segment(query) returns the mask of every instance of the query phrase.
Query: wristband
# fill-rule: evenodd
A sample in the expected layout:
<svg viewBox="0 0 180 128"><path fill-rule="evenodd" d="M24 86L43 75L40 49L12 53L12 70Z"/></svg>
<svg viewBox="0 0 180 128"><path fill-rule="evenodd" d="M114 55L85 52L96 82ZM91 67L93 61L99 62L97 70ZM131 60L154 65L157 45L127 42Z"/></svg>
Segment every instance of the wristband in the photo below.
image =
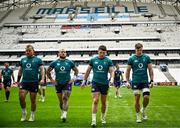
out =
<svg viewBox="0 0 180 128"><path fill-rule="evenodd" d="M150 79L150 84L155 81L151 80Z"/></svg>
<svg viewBox="0 0 180 128"><path fill-rule="evenodd" d="M17 82L20 82L21 78L22 77L18 75L17 80Z"/></svg>

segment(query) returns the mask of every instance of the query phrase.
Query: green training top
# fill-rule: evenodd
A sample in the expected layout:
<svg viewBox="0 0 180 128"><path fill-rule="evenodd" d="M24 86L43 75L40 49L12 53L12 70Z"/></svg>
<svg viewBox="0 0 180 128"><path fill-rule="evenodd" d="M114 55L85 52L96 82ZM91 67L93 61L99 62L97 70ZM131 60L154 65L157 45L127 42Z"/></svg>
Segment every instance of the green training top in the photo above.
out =
<svg viewBox="0 0 180 128"><path fill-rule="evenodd" d="M106 85L110 82L108 82L108 77L109 67L113 66L112 60L111 60L107 57L106 57L102 59L99 58L99 57L95 57L91 59L89 63L90 66L92 66L93 72L93 77L92 81L94 81L101 84Z"/></svg>
<svg viewBox="0 0 180 128"><path fill-rule="evenodd" d="M8 67L9 68L6 68L2 69L1 73L3 77L3 80L11 80L11 75L13 74L13 70L12 69Z"/></svg>
<svg viewBox="0 0 180 128"><path fill-rule="evenodd" d="M72 70L75 66L74 62L68 59L60 60L62 59L58 59L56 60L52 62L51 61L50 67L54 69L55 70L55 74L56 78L55 78L59 85L60 84L67 84L71 78L70 74L71 68Z"/></svg>
<svg viewBox="0 0 180 128"><path fill-rule="evenodd" d="M43 65L43 63L41 59L35 56L31 56L33 57L26 57L22 58L20 62L20 66L22 67L22 72L23 76L22 78L22 82L38 82L38 71L41 65Z"/></svg>
<svg viewBox="0 0 180 128"><path fill-rule="evenodd" d="M148 76L147 72L148 64L152 63L151 62L150 57L148 55L144 54L140 55L142 56L132 55L128 60L128 65L131 65L132 71L133 72L132 77L132 81L135 83L144 83L148 82Z"/></svg>

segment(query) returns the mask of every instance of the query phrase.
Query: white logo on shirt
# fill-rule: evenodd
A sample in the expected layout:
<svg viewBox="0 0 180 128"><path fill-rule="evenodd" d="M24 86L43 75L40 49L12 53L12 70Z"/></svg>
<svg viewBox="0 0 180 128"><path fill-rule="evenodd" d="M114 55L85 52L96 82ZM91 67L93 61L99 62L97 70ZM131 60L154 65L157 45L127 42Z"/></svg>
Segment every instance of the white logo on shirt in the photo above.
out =
<svg viewBox="0 0 180 128"><path fill-rule="evenodd" d="M27 63L26 66L27 68L31 68L31 64L29 63Z"/></svg>
<svg viewBox="0 0 180 128"><path fill-rule="evenodd" d="M136 62L138 62L138 60L133 61Z"/></svg>
<svg viewBox="0 0 180 128"><path fill-rule="evenodd" d="M139 68L143 68L143 63L139 63L138 66Z"/></svg>
<svg viewBox="0 0 180 128"><path fill-rule="evenodd" d="M61 71L64 71L65 69L64 65L63 67L62 65L60 68Z"/></svg>
<svg viewBox="0 0 180 128"><path fill-rule="evenodd" d="M103 66L102 65L98 65L98 70L102 70L103 68Z"/></svg>

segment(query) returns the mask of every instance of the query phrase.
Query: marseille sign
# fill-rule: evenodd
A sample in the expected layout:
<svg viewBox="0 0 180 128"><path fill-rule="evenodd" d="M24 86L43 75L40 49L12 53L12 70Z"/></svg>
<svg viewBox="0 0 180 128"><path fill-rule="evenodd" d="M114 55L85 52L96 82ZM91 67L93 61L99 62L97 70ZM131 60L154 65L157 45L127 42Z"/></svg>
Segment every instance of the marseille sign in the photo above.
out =
<svg viewBox="0 0 180 128"><path fill-rule="evenodd" d="M98 13L135 13L135 11L130 9L126 6L123 6L119 7L115 6L111 7L107 6L105 7L77 7L79 8L75 7L71 7L57 8L39 8L37 12L35 13L38 15L45 15L62 14L68 14L78 12L79 14L83 14ZM137 6L137 9L138 13L144 13L148 12L148 10L147 6Z"/></svg>

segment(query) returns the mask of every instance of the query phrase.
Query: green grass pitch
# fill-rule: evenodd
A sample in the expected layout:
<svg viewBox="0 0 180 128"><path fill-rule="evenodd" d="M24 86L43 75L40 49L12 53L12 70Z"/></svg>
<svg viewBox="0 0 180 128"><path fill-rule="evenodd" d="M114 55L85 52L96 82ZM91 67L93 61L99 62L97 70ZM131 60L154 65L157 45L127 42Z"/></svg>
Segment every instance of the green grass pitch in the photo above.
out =
<svg viewBox="0 0 180 128"><path fill-rule="evenodd" d="M91 121L91 92L90 87L87 87L82 90L78 87L73 87L71 96L69 100L69 107L67 120L64 124L60 119L60 111L57 98L54 87L48 87L46 91L46 99L44 103L38 101L39 97L38 95L37 100L37 105L36 118L35 122L30 122L26 121L24 122L20 122L21 115L21 111L18 98L18 88L11 88L10 102L4 102L5 97L4 94L4 90L0 90L0 127L90 127ZM133 106L134 102L133 95L132 91L126 88L121 88L122 96L124 96L120 99L114 99L114 88L110 88L108 98L108 102L107 123L104 127L143 127L141 128L148 127L158 128L171 127L180 127L180 87L176 86L166 87L162 86L160 87L154 87L151 91L150 103L147 109L147 112L149 120L143 122L138 124L135 122L136 118L134 108ZM102 127L100 120L100 112L101 106L99 101L97 117L97 127ZM30 99L28 94L26 100L28 115L29 118L30 110Z"/></svg>

